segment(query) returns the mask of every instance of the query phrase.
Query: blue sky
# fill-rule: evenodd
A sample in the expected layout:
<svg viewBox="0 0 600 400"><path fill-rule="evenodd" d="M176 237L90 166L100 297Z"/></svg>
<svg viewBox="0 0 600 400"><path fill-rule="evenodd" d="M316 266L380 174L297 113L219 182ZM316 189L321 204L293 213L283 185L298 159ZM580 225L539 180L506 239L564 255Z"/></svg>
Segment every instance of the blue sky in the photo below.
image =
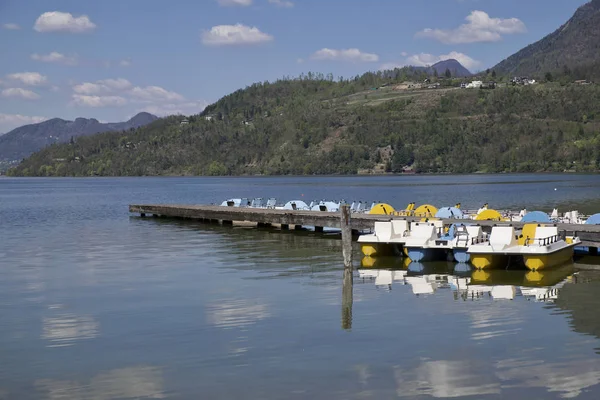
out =
<svg viewBox="0 0 600 400"><path fill-rule="evenodd" d="M257 81L272 80L311 71L347 76L398 65L425 65L453 55L472 71L484 69L558 28L586 0L428 0L427 5L413 0L217 0L122 0L102 1L80 0L0 0L0 52L4 55L0 67L0 132L6 132L15 127L53 117L72 119L79 116L114 122L124 120L143 110L162 115L175 113L192 114L224 95Z"/></svg>

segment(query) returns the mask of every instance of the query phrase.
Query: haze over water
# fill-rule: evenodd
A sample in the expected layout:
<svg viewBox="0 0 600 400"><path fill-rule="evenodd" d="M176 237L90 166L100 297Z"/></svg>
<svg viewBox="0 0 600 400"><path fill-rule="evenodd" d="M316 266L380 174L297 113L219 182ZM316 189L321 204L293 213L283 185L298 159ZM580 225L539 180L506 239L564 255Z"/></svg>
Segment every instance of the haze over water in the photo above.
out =
<svg viewBox="0 0 600 400"><path fill-rule="evenodd" d="M0 179L0 399L144 399L255 398L259 399L452 398L516 399L559 398L596 399L600 397L600 298L600 273L576 271L572 265L541 275L501 271L481 275L444 263L413 267L406 271L388 271L389 266L403 267L401 262L387 259L371 268L363 268L357 249L352 302L342 299L343 275L339 242L335 237L203 225L193 222L132 218L126 208L131 203L207 204L234 197L277 197L280 201L296 199L338 199L387 202L400 209L412 201L447 206L460 202L470 210L488 202L492 208L514 209L600 212L600 175L481 175L471 176L352 177L47 179Z"/></svg>

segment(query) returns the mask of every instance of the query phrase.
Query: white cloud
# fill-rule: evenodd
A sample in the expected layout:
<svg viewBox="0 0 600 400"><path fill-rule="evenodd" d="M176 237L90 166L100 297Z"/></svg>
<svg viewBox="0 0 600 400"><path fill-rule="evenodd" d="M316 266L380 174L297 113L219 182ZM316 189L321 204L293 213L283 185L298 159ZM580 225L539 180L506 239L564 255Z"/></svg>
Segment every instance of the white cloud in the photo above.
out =
<svg viewBox="0 0 600 400"><path fill-rule="evenodd" d="M128 80L121 78L115 79L108 79L96 81L95 83L90 82L86 82L73 86L73 91L78 94L89 95L93 95L113 93L129 89L133 86Z"/></svg>
<svg viewBox="0 0 600 400"><path fill-rule="evenodd" d="M94 96L88 95L72 94L72 104L77 106L98 108L109 107L122 106L128 103L127 99L123 97L119 96Z"/></svg>
<svg viewBox="0 0 600 400"><path fill-rule="evenodd" d="M157 86L149 86L145 87L135 87L130 91L131 95L141 100L148 101L158 102L163 101L176 102L180 102L186 100L183 96L177 93L169 91L161 87Z"/></svg>
<svg viewBox="0 0 600 400"><path fill-rule="evenodd" d="M18 24L12 23L5 23L4 25L3 23L3 28L7 30L20 30L21 28Z"/></svg>
<svg viewBox="0 0 600 400"><path fill-rule="evenodd" d="M78 64L78 60L77 56L67 56L61 53L56 52L52 52L45 55L35 53L31 55L31 59L38 61L49 63L54 63L67 65L74 66Z"/></svg>
<svg viewBox="0 0 600 400"><path fill-rule="evenodd" d="M290 8L294 6L294 3L288 0L268 0L269 3L277 6L280 7Z"/></svg>
<svg viewBox="0 0 600 400"><path fill-rule="evenodd" d="M272 41L274 38L270 35L261 31L256 27L251 27L240 24L234 25L221 25L212 27L209 31L204 31L201 36L203 44L213 46L240 45L252 45Z"/></svg>
<svg viewBox="0 0 600 400"><path fill-rule="evenodd" d="M316 60L344 61L347 62L376 62L379 60L379 56L377 54L367 53L362 53L359 49L355 48L345 49L340 50L324 48L311 55L311 59Z"/></svg>
<svg viewBox="0 0 600 400"><path fill-rule="evenodd" d="M148 105L142 108L138 109L138 113L144 111L158 116L177 115L179 114L184 115L190 115L197 114L203 111L209 103L205 101L197 101L195 102L174 103L156 104Z"/></svg>
<svg viewBox="0 0 600 400"><path fill-rule="evenodd" d="M224 6L244 6L244 7L252 5L253 1L254 0L217 0L219 4L219 5Z"/></svg>
<svg viewBox="0 0 600 400"><path fill-rule="evenodd" d="M4 89L1 93L2 97L9 98L16 98L28 100L36 100L40 98L40 95L30 90L19 88L10 88Z"/></svg>
<svg viewBox="0 0 600 400"><path fill-rule="evenodd" d="M16 73L8 75L7 74L7 78L15 81L19 81L26 85L33 86L37 86L42 85L47 83L47 77L36 72L23 72L21 73Z"/></svg>
<svg viewBox="0 0 600 400"><path fill-rule="evenodd" d="M187 115L200 113L208 103L201 101L190 101L180 94L163 88L159 86L133 86L131 82L123 78L99 80L95 82L83 82L72 86L73 91L71 105L87 107L111 107L129 104L138 105L141 111L146 111L158 115L165 115L182 114Z"/></svg>
<svg viewBox="0 0 600 400"><path fill-rule="evenodd" d="M46 12L39 16L34 25L34 30L41 32L57 32L80 33L84 33L92 31L96 28L96 25L91 21L87 15L83 15L76 17L69 13L54 11L52 12Z"/></svg>
<svg viewBox="0 0 600 400"><path fill-rule="evenodd" d="M122 78L118 78L116 79L107 79L99 81L98 82L112 89L117 90L125 90L131 88L133 85L126 79Z"/></svg>
<svg viewBox="0 0 600 400"><path fill-rule="evenodd" d="M119 66L124 67L128 67L132 65L130 64L132 64L130 60L122 60L119 62Z"/></svg>
<svg viewBox="0 0 600 400"><path fill-rule="evenodd" d="M499 18L492 18L485 12L476 10L466 17L467 23L459 26L458 28L449 30L428 28L415 34L418 37L430 38L446 44L454 44L484 42L494 42L502 40L502 36L511 34L524 33L527 31L525 24L520 19L516 18L503 19Z"/></svg>
<svg viewBox="0 0 600 400"><path fill-rule="evenodd" d="M4 114L0 113L0 131L7 132L17 127L24 125L39 123L48 120L48 118L39 116L28 116L17 114Z"/></svg>

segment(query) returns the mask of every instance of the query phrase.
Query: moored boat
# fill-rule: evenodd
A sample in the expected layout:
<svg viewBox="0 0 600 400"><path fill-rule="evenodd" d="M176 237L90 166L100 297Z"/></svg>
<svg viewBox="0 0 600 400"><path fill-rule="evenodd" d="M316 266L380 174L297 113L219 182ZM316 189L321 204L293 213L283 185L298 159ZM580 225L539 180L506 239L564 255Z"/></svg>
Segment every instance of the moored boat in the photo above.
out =
<svg viewBox="0 0 600 400"><path fill-rule="evenodd" d="M471 257L471 263L478 269L490 269L509 266L510 261L521 261L529 270L537 270L553 267L564 263L572 259L575 246L581 243L578 237L570 236L560 237L556 226L547 226L536 224L526 224L520 231L516 231L512 226L494 226L488 240L476 241L467 249Z"/></svg>

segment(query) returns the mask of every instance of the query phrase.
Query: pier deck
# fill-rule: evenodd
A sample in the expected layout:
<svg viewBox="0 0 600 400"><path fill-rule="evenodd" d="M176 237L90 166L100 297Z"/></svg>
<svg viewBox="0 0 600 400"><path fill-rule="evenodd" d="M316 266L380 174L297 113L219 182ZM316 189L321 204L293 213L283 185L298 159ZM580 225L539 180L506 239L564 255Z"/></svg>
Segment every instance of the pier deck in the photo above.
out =
<svg viewBox="0 0 600 400"><path fill-rule="evenodd" d="M340 212L335 213L316 211L302 211L214 206L194 205L129 205L129 212L143 216L149 216L184 219L191 219L203 221L216 221L226 224L236 222L250 222L262 225L275 224L286 227L301 226L314 226L320 228L326 227L342 229L342 220ZM565 232L570 235L575 233L582 241L582 245L596 248L600 247L600 225L564 224L557 224L560 232ZM373 229L375 221L389 221L393 219L406 219L410 221L417 221L421 218L409 217L397 217L386 215L374 215L357 213L352 215L348 220L349 228L356 231ZM472 222L484 226L504 225L509 224L516 227L522 227L525 223L515 222L481 221L467 221L451 219L443 220L444 224L450 224L460 222Z"/></svg>

